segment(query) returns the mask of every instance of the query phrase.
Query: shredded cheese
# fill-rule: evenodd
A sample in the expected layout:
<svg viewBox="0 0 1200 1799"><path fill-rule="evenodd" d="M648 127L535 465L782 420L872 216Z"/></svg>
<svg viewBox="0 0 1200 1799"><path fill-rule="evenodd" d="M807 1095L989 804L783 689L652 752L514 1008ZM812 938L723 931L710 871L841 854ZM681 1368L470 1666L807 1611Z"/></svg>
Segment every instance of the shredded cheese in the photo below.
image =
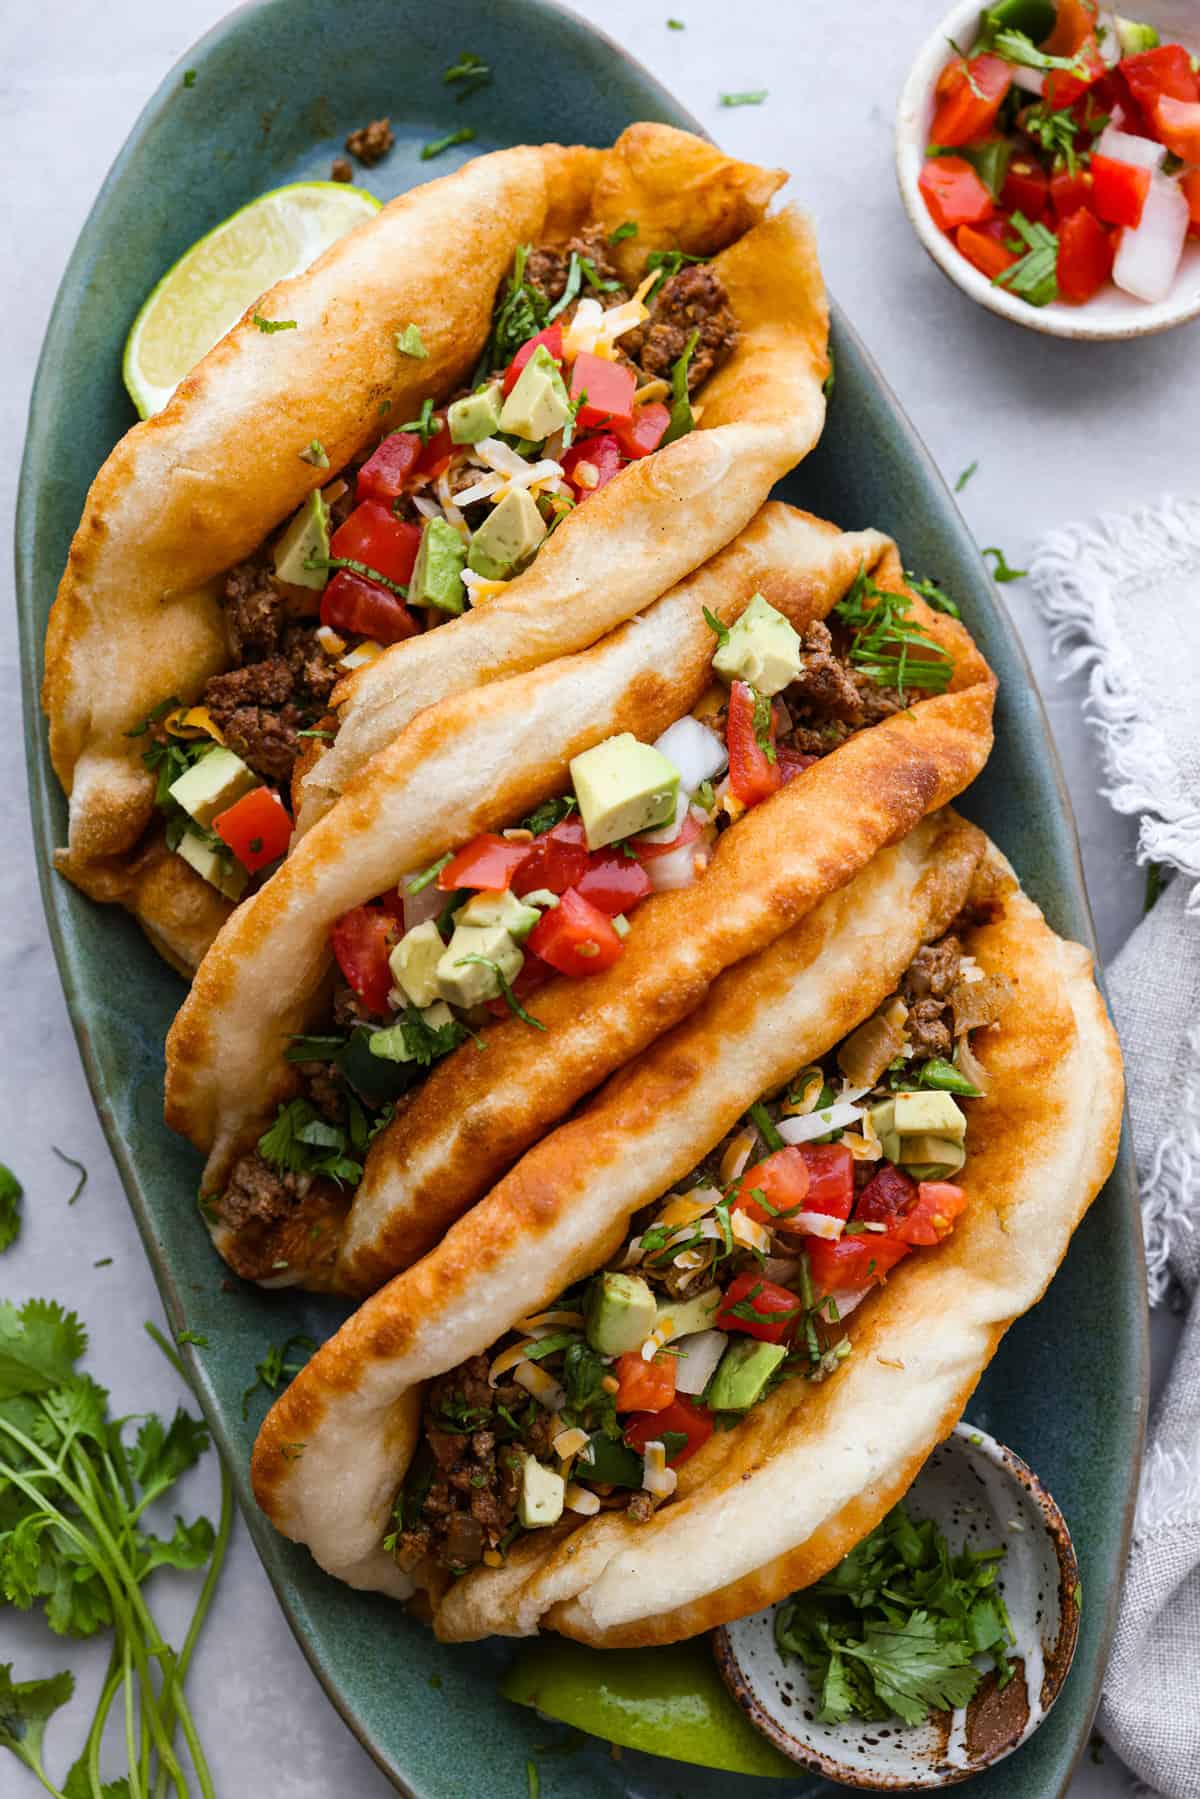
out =
<svg viewBox="0 0 1200 1799"><path fill-rule="evenodd" d="M461 578L472 607L488 602L504 592L509 584L507 580L489 579L469 569L463 569Z"/></svg>
<svg viewBox="0 0 1200 1799"><path fill-rule="evenodd" d="M561 1410L566 1400L564 1389L544 1370L535 1362L523 1362L514 1371L513 1380L527 1391L548 1411Z"/></svg>
<svg viewBox="0 0 1200 1799"><path fill-rule="evenodd" d="M669 1228L682 1226L690 1223L712 1210L720 1196L716 1189L709 1187L698 1187L683 1195L673 1196L666 1202L656 1221L658 1225Z"/></svg>
<svg viewBox="0 0 1200 1799"><path fill-rule="evenodd" d="M347 647L346 641L328 626L322 625L317 628L315 635L323 651L329 656L335 658L341 657L346 653Z"/></svg>
<svg viewBox="0 0 1200 1799"><path fill-rule="evenodd" d="M723 1185L727 1185L739 1177L745 1170L755 1146L755 1138L749 1132L740 1132L731 1139L722 1155L719 1167L720 1178Z"/></svg>
<svg viewBox="0 0 1200 1799"><path fill-rule="evenodd" d="M564 1508L582 1515L593 1516L600 1511L600 1500L597 1494L574 1482L569 1482L565 1488L564 1499Z"/></svg>
<svg viewBox="0 0 1200 1799"><path fill-rule="evenodd" d="M552 1446L555 1454L565 1461L579 1454L589 1442L588 1434L577 1426L559 1432L553 1439Z"/></svg>
<svg viewBox="0 0 1200 1799"><path fill-rule="evenodd" d="M377 659L383 652L382 645L372 640L365 640L348 654L340 659L339 666L347 670L352 670L370 663Z"/></svg>
<svg viewBox="0 0 1200 1799"><path fill-rule="evenodd" d="M634 403L641 405L661 401L667 398L671 390L668 382L660 378L656 378L648 381L636 390L634 396Z"/></svg>
<svg viewBox="0 0 1200 1799"><path fill-rule="evenodd" d="M182 738L195 738L206 735L224 746L225 739L206 706L196 706L187 708L179 708L169 714L164 720L164 727L169 735Z"/></svg>
<svg viewBox="0 0 1200 1799"><path fill-rule="evenodd" d="M508 1348L495 1358L490 1367L488 1378L490 1386L494 1388L502 1376L510 1371L526 1358L529 1349L533 1343L533 1339L527 1337Z"/></svg>
<svg viewBox="0 0 1200 1799"><path fill-rule="evenodd" d="M746 1212L741 1210L734 1210L730 1216L731 1231L735 1241L744 1246L765 1254L770 1249L772 1241L770 1231ZM817 1214L808 1214L810 1218Z"/></svg>
<svg viewBox="0 0 1200 1799"><path fill-rule="evenodd" d="M675 1470L667 1467L665 1446L662 1441L652 1440L645 1445L644 1456L643 1489L658 1498L668 1498L676 1491L677 1477Z"/></svg>

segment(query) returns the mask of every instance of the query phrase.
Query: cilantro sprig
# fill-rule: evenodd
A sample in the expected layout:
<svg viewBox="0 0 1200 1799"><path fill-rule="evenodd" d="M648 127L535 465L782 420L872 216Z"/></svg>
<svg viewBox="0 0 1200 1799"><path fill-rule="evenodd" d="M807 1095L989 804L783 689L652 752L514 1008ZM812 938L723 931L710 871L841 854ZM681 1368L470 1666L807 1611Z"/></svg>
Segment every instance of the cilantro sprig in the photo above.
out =
<svg viewBox="0 0 1200 1799"><path fill-rule="evenodd" d="M21 1230L21 1201L24 1193L21 1184L11 1170L0 1163L0 1253L4 1253L16 1240Z"/></svg>
<svg viewBox="0 0 1200 1799"><path fill-rule="evenodd" d="M1011 223L1018 240L1011 246L1015 250L1025 244L1025 255L993 278L993 285L999 285L1040 308L1058 299L1057 264L1059 238L1042 223L1031 223L1020 211L1012 213Z"/></svg>
<svg viewBox="0 0 1200 1799"><path fill-rule="evenodd" d="M113 1633L108 1672L80 1754L59 1785L48 1774L43 1754L47 1723L72 1697L75 1682L67 1669L41 1680L18 1680L11 1664L0 1665L0 1745L30 1770L53 1799L146 1799L151 1793L213 1796L213 1783L184 1692L186 1675L226 1552L233 1515L231 1482L222 1468L220 1520L176 1518L171 1535L156 1535L149 1512L199 1460L208 1446L207 1427L180 1407L169 1422L153 1414L142 1416L134 1441L127 1440L128 1418L110 1416L107 1391L78 1367L88 1341L82 1321L52 1300L30 1299L20 1306L0 1302L0 1590L4 1601L23 1610L40 1606L51 1631L82 1637ZM159 1567L205 1573L190 1624L179 1652L165 1641L147 1600L146 1582ZM107 1720L113 1712L126 1718L127 1778L102 1785L97 1768ZM182 1377L178 1356L151 1324L149 1335ZM187 1755L175 1748L182 1727Z"/></svg>
<svg viewBox="0 0 1200 1799"><path fill-rule="evenodd" d="M1013 1676L1007 1653L1013 1639L1003 1598L995 1583L1004 1548L954 1554L932 1520L914 1522L902 1504L818 1583L793 1596L777 1613L775 1632L780 1655L801 1659L818 1694L822 1721L841 1723L853 1715L880 1722L894 1715L909 1725L921 1724L932 1711L966 1706L983 1679L973 1657L990 1656L1001 1689Z"/></svg>
<svg viewBox="0 0 1200 1799"><path fill-rule="evenodd" d="M880 685L896 688L902 699L909 688L927 692L942 692L948 685L954 669L950 655L911 620L909 596L880 588L862 568L848 593L833 610L853 634L848 660ZM920 649L920 657L910 653Z"/></svg>

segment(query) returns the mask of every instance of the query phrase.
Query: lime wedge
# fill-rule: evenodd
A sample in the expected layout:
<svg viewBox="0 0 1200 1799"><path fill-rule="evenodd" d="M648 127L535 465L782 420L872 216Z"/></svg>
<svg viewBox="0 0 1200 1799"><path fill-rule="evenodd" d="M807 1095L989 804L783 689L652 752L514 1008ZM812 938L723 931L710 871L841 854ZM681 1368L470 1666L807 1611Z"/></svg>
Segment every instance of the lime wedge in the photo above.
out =
<svg viewBox="0 0 1200 1799"><path fill-rule="evenodd" d="M141 418L149 417L163 408L182 379L270 286L304 270L331 244L380 208L380 201L362 190L339 182L316 181L293 184L269 191L239 210L195 243L160 280L144 303L127 338L123 362L123 380Z"/></svg>
<svg viewBox="0 0 1200 1799"><path fill-rule="evenodd" d="M723 1686L704 1640L662 1648L633 1650L594 1650L570 1641L546 1637L523 1644L500 1686L503 1696L609 1742L676 1760L737 1773L796 1780L802 1772L756 1731Z"/></svg>

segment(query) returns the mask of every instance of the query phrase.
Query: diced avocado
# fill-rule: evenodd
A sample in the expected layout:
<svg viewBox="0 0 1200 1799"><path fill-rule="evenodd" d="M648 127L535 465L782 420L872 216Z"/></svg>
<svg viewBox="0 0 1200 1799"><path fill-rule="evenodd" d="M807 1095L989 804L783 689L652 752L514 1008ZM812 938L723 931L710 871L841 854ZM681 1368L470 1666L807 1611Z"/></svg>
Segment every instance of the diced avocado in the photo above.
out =
<svg viewBox="0 0 1200 1799"><path fill-rule="evenodd" d="M960 1144L965 1138L966 1118L952 1095L943 1091L898 1092L894 1101L894 1129L903 1138L924 1134L948 1138Z"/></svg>
<svg viewBox="0 0 1200 1799"><path fill-rule="evenodd" d="M437 969L445 948L435 920L428 919L405 933L389 955L389 967L395 984L413 1004L419 1007L429 1006L439 998L440 991L437 980Z"/></svg>
<svg viewBox="0 0 1200 1799"><path fill-rule="evenodd" d="M196 833L185 831L177 846L177 853L199 874L227 898L237 901L245 890L249 877L247 871L232 858L222 856L215 851Z"/></svg>
<svg viewBox="0 0 1200 1799"><path fill-rule="evenodd" d="M868 1115L875 1134L881 1141L886 1137L895 1134L895 1104L893 1099L886 1099L870 1106Z"/></svg>
<svg viewBox="0 0 1200 1799"><path fill-rule="evenodd" d="M644 1469L642 1457L622 1443L613 1441L603 1431L597 1431L590 1438L587 1448L580 1452L579 1467L588 1480L598 1483L637 1489L641 1487Z"/></svg>
<svg viewBox="0 0 1200 1799"><path fill-rule="evenodd" d="M410 604L434 608L450 614L461 614L465 608L465 591L461 576L467 560L467 547L458 531L444 518L426 520L410 580L408 596Z"/></svg>
<svg viewBox="0 0 1200 1799"><path fill-rule="evenodd" d="M546 535L547 527L533 499L525 488L513 488L496 506L471 537L467 559L468 568L486 579L500 580L509 578L531 558Z"/></svg>
<svg viewBox="0 0 1200 1799"><path fill-rule="evenodd" d="M252 789L260 785L258 778L240 758L226 748L218 746L204 755L169 787L170 796L200 825L209 826L215 817Z"/></svg>
<svg viewBox="0 0 1200 1799"><path fill-rule="evenodd" d="M456 1022L449 1007L444 1001L437 1000L432 1004L421 1009L422 1022L431 1030L437 1030Z"/></svg>
<svg viewBox="0 0 1200 1799"><path fill-rule="evenodd" d="M778 693L799 675L801 664L801 640L789 621L759 594L755 594L734 624L713 657L713 668L729 681L742 680L767 696Z"/></svg>
<svg viewBox="0 0 1200 1799"><path fill-rule="evenodd" d="M654 1293L642 1277L620 1272L607 1271L594 1278L588 1289L585 1303L586 1335L588 1343L602 1355L616 1356L637 1350L654 1328L657 1311Z"/></svg>
<svg viewBox="0 0 1200 1799"><path fill-rule="evenodd" d="M748 1337L738 1337L729 1343L705 1396L705 1401L713 1410L742 1411L750 1409L761 1396L772 1375L787 1355L786 1345L757 1341Z"/></svg>
<svg viewBox="0 0 1200 1799"><path fill-rule="evenodd" d="M454 444L474 444L494 435L500 427L502 404L502 390L499 384L491 384L486 387L452 402L447 411L447 423Z"/></svg>
<svg viewBox="0 0 1200 1799"><path fill-rule="evenodd" d="M513 436L539 443L566 424L571 415L570 401L557 365L544 345L539 345L530 357L504 403L500 415L500 430Z"/></svg>
<svg viewBox="0 0 1200 1799"><path fill-rule="evenodd" d="M328 570L325 566L307 567L306 562L329 557L329 511L321 492L315 489L294 516L276 544L274 554L275 575L284 582L317 590L323 589L328 579Z"/></svg>
<svg viewBox="0 0 1200 1799"><path fill-rule="evenodd" d="M1122 57L1136 55L1158 47L1161 41L1158 31L1150 24L1138 22L1117 15L1114 20Z"/></svg>
<svg viewBox="0 0 1200 1799"><path fill-rule="evenodd" d="M523 941L540 919L541 913L537 907L517 898L511 891L507 889L501 892L477 892L463 905L456 915L456 926L464 927L502 926L516 942Z"/></svg>
<svg viewBox="0 0 1200 1799"><path fill-rule="evenodd" d="M900 1163L913 1178L919 1180L936 1180L947 1179L961 1170L966 1160L965 1147L952 1139L926 1134L900 1139Z"/></svg>
<svg viewBox="0 0 1200 1799"><path fill-rule="evenodd" d="M524 961L523 954L506 929L499 925L471 927L456 925L453 936L437 964L436 979L438 994L449 1003L466 1009L501 995L500 975L510 983L519 973ZM470 957L481 957L483 961L471 961Z"/></svg>
<svg viewBox="0 0 1200 1799"><path fill-rule="evenodd" d="M545 1527L556 1523L564 1511L565 1481L557 1472L540 1463L532 1455L526 1455L522 1463L518 1505L518 1519L526 1529Z"/></svg>
<svg viewBox="0 0 1200 1799"><path fill-rule="evenodd" d="M689 1335L707 1330L713 1323L721 1304L721 1289L713 1287L685 1301L659 1303L654 1328L664 1341ZM669 1320L669 1328L663 1329Z"/></svg>
<svg viewBox="0 0 1200 1799"><path fill-rule="evenodd" d="M379 1060L399 1064L420 1060L420 1054L410 1046L408 1029L404 1020L389 1027L369 1033L367 1045L370 1054ZM455 1022L449 1007L442 1000L420 1011L421 1022L431 1030L436 1030Z"/></svg>
<svg viewBox="0 0 1200 1799"><path fill-rule="evenodd" d="M602 742L571 759L570 770L589 849L594 850L634 834L667 824L674 817L679 789L679 770L659 751L625 732Z"/></svg>
<svg viewBox="0 0 1200 1799"><path fill-rule="evenodd" d="M895 1164L899 1164L902 1156L902 1140L894 1130L885 1134L880 1134L880 1144L883 1156L887 1160Z"/></svg>

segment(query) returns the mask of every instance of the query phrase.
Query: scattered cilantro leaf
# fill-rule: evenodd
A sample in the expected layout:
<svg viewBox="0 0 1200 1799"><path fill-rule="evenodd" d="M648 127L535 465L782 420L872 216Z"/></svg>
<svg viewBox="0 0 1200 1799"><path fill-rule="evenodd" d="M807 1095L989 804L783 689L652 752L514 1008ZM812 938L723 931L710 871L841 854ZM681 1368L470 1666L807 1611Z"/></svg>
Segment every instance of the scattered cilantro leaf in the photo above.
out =
<svg viewBox="0 0 1200 1799"><path fill-rule="evenodd" d="M1026 246L1026 253L1016 262L993 278L993 285L999 285L1040 308L1058 299L1057 267L1058 237L1042 223L1032 223L1019 211L1012 214L1011 225Z"/></svg>
<svg viewBox="0 0 1200 1799"><path fill-rule="evenodd" d="M1023 578L1029 573L1027 569L1013 567L1009 565L1002 549L997 546L989 546L982 549L983 556L994 558L993 578L997 584L1007 584Z"/></svg>
<svg viewBox="0 0 1200 1799"><path fill-rule="evenodd" d="M457 85L460 91L456 95L456 100L461 101L491 82L492 74L490 67L483 58L472 52L465 52L460 54L457 62L449 66L443 73L442 81L448 85Z"/></svg>
<svg viewBox="0 0 1200 1799"><path fill-rule="evenodd" d="M531 831L535 836L543 834L567 817L576 809L577 803L574 795L551 798L542 802L532 813L522 820L520 828Z"/></svg>
<svg viewBox="0 0 1200 1799"><path fill-rule="evenodd" d="M298 322L294 320L270 320L255 310L252 321L263 334L272 334L285 330L298 328Z"/></svg>
<svg viewBox="0 0 1200 1799"><path fill-rule="evenodd" d="M674 18L668 18L666 22L668 30L681 31L685 29L685 25L684 21Z"/></svg>
<svg viewBox="0 0 1200 1799"><path fill-rule="evenodd" d="M421 871L403 882L405 891L410 896L417 895L431 884L452 859L452 852L448 852Z"/></svg>
<svg viewBox="0 0 1200 1799"><path fill-rule="evenodd" d="M18 1237L21 1226L21 1203L23 1192L20 1182L6 1166L0 1163L0 1253L9 1248Z"/></svg>
<svg viewBox="0 0 1200 1799"><path fill-rule="evenodd" d="M185 1330L177 1333L176 1338L176 1344L190 1344L196 1347L203 1348L209 1348L209 1340L207 1336L201 1333L190 1330Z"/></svg>
<svg viewBox="0 0 1200 1799"><path fill-rule="evenodd" d="M325 556L313 550L305 559L304 566L311 571L323 568L332 570L348 569L384 587L401 598L407 599L408 588L390 580L379 571L354 558L336 558Z"/></svg>
<svg viewBox="0 0 1200 1799"><path fill-rule="evenodd" d="M785 1141L776 1128L764 1104L760 1101L751 1106L746 1115L757 1128L769 1150L773 1152L785 1147Z"/></svg>
<svg viewBox="0 0 1200 1799"><path fill-rule="evenodd" d="M951 657L909 618L909 597L882 589L867 576L864 566L847 595L834 607L834 612L853 633L848 660L881 686L894 686L903 699L907 687L928 692L945 691L954 670ZM924 652L919 658L909 653L917 647Z"/></svg>
<svg viewBox="0 0 1200 1799"><path fill-rule="evenodd" d="M969 464L959 475L954 486L954 492L959 493L963 491L978 469L979 463L977 459Z"/></svg>
<svg viewBox="0 0 1200 1799"><path fill-rule="evenodd" d="M304 1334L294 1334L281 1343L268 1348L263 1358L255 1367L255 1379L244 1391L242 1403L243 1419L248 1418L250 1400L260 1386L270 1393L275 1393L284 1384L298 1374L317 1347L314 1340ZM296 1351L305 1352L297 1359Z"/></svg>
<svg viewBox="0 0 1200 1799"><path fill-rule="evenodd" d="M942 612L958 620L961 616L959 606L944 590L928 578L919 578L910 570L904 570L904 577L906 584L926 601L934 610Z"/></svg>
<svg viewBox="0 0 1200 1799"><path fill-rule="evenodd" d="M670 381L672 395L668 427L661 441L661 448L689 433L695 427L695 420L690 401L688 377L689 365L699 339L698 329L692 332L680 356L672 367Z"/></svg>
<svg viewBox="0 0 1200 1799"><path fill-rule="evenodd" d="M830 400L834 391L836 383L836 361L834 347L830 344L827 350L828 372L822 384L822 392L826 402Z"/></svg>
<svg viewBox="0 0 1200 1799"><path fill-rule="evenodd" d="M724 107L736 107L762 104L768 96L769 90L763 89L731 93L721 93L720 98L720 104Z"/></svg>
<svg viewBox="0 0 1200 1799"><path fill-rule="evenodd" d="M184 72L182 84L185 89L189 89L195 86L197 78L197 71L194 69L189 69Z"/></svg>
<svg viewBox="0 0 1200 1799"><path fill-rule="evenodd" d="M465 126L440 138L429 142L422 146L419 158L424 161L432 159L449 148L475 140L477 134L473 127Z"/></svg>
<svg viewBox="0 0 1200 1799"><path fill-rule="evenodd" d="M639 226L636 220L627 220L615 228L608 236L608 244L615 245L625 240L637 237L639 233Z"/></svg>
<svg viewBox="0 0 1200 1799"><path fill-rule="evenodd" d="M729 639L730 633L729 628L706 606L702 608L704 620L717 639L718 648L723 648Z"/></svg>
<svg viewBox="0 0 1200 1799"><path fill-rule="evenodd" d="M490 968L493 972L500 988L500 992L512 1014L527 1025L544 1032L547 1028L544 1023L533 1016L521 1005L501 967L494 959L472 953L457 959L455 966L474 963Z"/></svg>

